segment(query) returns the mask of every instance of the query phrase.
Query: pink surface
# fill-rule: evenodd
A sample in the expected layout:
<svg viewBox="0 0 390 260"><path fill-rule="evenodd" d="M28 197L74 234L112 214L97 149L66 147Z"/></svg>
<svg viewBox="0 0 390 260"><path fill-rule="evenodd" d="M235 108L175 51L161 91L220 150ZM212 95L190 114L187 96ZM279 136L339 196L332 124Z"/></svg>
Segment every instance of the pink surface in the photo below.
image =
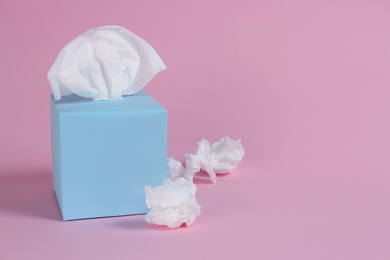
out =
<svg viewBox="0 0 390 260"><path fill-rule="evenodd" d="M19 1L3 0L0 6L0 259L139 259L143 258L186 259L390 259L390 30L390 3L386 1L284 1L92 1L88 0L56 1ZM88 29L109 24L122 25L150 42L169 67L144 89L169 110L169 154L183 161L185 153L196 151L196 137L203 136L212 141L217 141L224 135L242 139L247 154L235 171L218 179L215 186L202 176L197 178L198 201L202 207L202 214L191 227L172 230L149 225L143 221L143 215L65 222L60 221L60 214L51 183L49 87L46 74L61 48L72 39Z"/></svg>

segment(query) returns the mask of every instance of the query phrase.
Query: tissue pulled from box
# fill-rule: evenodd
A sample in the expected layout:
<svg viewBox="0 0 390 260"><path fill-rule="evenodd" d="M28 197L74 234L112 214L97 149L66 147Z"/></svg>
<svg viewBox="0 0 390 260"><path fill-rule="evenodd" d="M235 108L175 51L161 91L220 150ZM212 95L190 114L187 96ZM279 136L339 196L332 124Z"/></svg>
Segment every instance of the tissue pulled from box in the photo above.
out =
<svg viewBox="0 0 390 260"><path fill-rule="evenodd" d="M241 140L233 140L226 136L219 142L215 142L211 147L208 141L202 137L197 140L199 146L198 149L197 154L186 154L186 168L185 179L193 179L194 175L201 170L205 171L209 174L211 181L215 183L217 178L216 174L221 174L231 172L243 158L245 151L241 144Z"/></svg>
<svg viewBox="0 0 390 260"><path fill-rule="evenodd" d="M186 172L184 167L182 163L178 161L174 160L174 159L172 156L171 158L167 158L167 178L170 180L174 180L178 178L183 177L185 178L185 174Z"/></svg>
<svg viewBox="0 0 390 260"><path fill-rule="evenodd" d="M85 32L71 41L63 48L49 71L47 75L51 85L55 100L60 100L62 96L66 96L73 93L86 98L90 98L94 100L117 100L122 98L122 95L130 95L134 94L140 90L158 73L167 68L151 45L131 32L124 28L119 26L106 26L93 29Z"/></svg>
<svg viewBox="0 0 390 260"><path fill-rule="evenodd" d="M150 210L145 217L147 223L159 225L165 225L171 228L178 228L184 223L188 226L192 224L196 218L196 217L200 215L200 207L195 198L196 191L196 187L191 180L187 180L183 178L179 178L173 181L167 179L164 184L156 187L145 186L146 204Z"/></svg>

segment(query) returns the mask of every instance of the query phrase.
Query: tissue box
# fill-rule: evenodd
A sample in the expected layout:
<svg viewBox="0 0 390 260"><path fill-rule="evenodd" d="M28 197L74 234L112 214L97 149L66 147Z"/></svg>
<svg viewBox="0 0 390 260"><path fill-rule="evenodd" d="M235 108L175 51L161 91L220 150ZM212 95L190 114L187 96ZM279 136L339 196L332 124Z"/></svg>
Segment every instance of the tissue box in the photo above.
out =
<svg viewBox="0 0 390 260"><path fill-rule="evenodd" d="M146 213L148 209L145 204L144 185L153 186L161 185L166 178L167 160L167 111L145 92L141 91L131 96L125 96L123 100L107 101L91 101L76 95L66 96L57 102L51 95L51 120L52 142L53 184L55 192L64 220L126 215Z"/></svg>

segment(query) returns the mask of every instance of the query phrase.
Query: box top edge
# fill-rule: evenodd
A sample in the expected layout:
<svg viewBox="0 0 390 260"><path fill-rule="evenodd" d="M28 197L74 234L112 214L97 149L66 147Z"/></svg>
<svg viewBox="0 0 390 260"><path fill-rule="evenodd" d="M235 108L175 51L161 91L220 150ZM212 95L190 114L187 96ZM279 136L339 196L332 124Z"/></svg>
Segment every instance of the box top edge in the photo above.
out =
<svg viewBox="0 0 390 260"><path fill-rule="evenodd" d="M54 98L53 94L51 94L51 99L53 106L55 106L60 113L83 113L94 112L92 113L101 112L127 112L131 111L135 112L140 111L156 112L163 111L168 111L144 91L140 91L135 94L128 96L124 96L122 100L91 101L87 98L80 97L74 94L64 97L60 100L56 101Z"/></svg>

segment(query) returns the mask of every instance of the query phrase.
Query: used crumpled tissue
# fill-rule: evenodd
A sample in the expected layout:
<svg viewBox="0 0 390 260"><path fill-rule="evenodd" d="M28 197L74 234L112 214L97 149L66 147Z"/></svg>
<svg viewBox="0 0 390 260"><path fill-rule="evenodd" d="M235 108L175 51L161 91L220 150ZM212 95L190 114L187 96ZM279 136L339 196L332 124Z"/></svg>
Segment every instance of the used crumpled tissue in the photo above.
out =
<svg viewBox="0 0 390 260"><path fill-rule="evenodd" d="M168 179L163 185L151 188L150 186L145 186L146 204L150 210L145 217L147 223L159 225L165 225L171 228L179 228L184 222L188 227L193 223L196 217L200 215L200 207L195 198L196 191L196 187L191 180L187 180L183 178L177 178L176 180L172 181Z"/></svg>
<svg viewBox="0 0 390 260"><path fill-rule="evenodd" d="M47 76L50 82L55 100L60 100L62 96L66 96L73 93L83 97L90 98L94 100L117 100L122 98L122 95L130 95L134 94L140 90L158 73L167 68L151 45L131 32L124 28L119 26L104 26L87 31L74 39L63 48L49 71Z"/></svg>
<svg viewBox="0 0 390 260"><path fill-rule="evenodd" d="M197 140L199 147L196 155L186 153L186 167L185 169L181 162L174 160L174 158L168 158L167 171L167 175L168 179L173 180L180 177L190 180L192 180L195 174L202 170L206 171L210 175L211 181L216 182L216 174L221 174L231 172L243 158L245 151L241 143L241 140L233 140L226 136L219 142L215 142L211 147L207 140L202 137Z"/></svg>
<svg viewBox="0 0 390 260"><path fill-rule="evenodd" d="M172 158L168 158L167 167L167 178L170 180L174 180L178 178L183 177L185 178L185 169L181 162L174 160L173 156Z"/></svg>
<svg viewBox="0 0 390 260"><path fill-rule="evenodd" d="M193 223L195 219L200 213L200 207L195 199L196 187L193 182L194 175L201 170L206 170L214 183L216 180L216 173L227 173L233 170L242 159L245 152L240 140L233 140L226 136L219 142L215 143L211 146L208 141L203 138L197 139L199 147L196 155L188 154L185 155L187 159L185 169L182 163L171 158L167 158L167 179L163 185L152 188L148 186L145 187L146 201L146 205L151 209L144 219L150 224L165 225L171 228L175 228L180 227L184 222L188 226Z"/></svg>
<svg viewBox="0 0 390 260"><path fill-rule="evenodd" d="M198 149L197 154L186 154L185 156L187 159L186 164L186 168L185 177L188 179L193 179L194 175L201 170L206 171L209 175L213 183L215 183L217 178L216 174L222 174L230 172L235 169L237 165L242 159L244 155L245 151L241 144L241 140L233 140L226 136L219 142L215 142L211 147L208 141L202 137L197 140L199 146Z"/></svg>

